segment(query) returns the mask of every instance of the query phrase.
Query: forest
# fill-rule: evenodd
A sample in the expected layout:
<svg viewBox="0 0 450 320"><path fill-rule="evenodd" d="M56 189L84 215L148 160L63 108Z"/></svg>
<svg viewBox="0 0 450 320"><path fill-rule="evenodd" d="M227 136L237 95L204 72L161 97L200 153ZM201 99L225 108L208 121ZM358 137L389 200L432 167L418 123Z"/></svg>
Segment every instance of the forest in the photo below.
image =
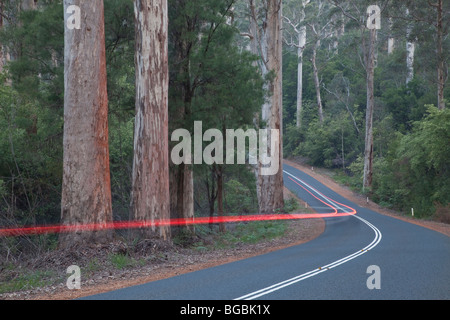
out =
<svg viewBox="0 0 450 320"><path fill-rule="evenodd" d="M329 169L338 181L385 207L407 214L413 209L417 218L450 222L450 123L448 74L450 2L441 0L283 0L94 0L0 0L0 228L62 224L205 217L255 213L278 213L286 210L282 195L282 170L274 176L258 176L258 166L219 163L175 164L170 160L170 151L176 143L171 138L173 131L182 127L193 133L195 121L201 121L204 128L235 129L267 128L281 130L280 158L297 159L310 166ZM107 241L111 235L101 230L86 238L81 232L34 238L30 241L43 241L49 246L70 246L80 241ZM169 240L178 232L195 232L194 226L139 229L141 234ZM69 25L73 13L68 5L81 7L81 22ZM12 240L1 239L0 255L7 253Z"/></svg>

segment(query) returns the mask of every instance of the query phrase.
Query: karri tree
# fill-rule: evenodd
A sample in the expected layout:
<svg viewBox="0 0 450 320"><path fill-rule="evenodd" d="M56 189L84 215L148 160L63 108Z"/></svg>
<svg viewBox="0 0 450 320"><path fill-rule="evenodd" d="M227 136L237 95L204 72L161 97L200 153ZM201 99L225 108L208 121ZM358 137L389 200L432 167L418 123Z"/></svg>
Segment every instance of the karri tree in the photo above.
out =
<svg viewBox="0 0 450 320"><path fill-rule="evenodd" d="M268 139L268 154L274 157L277 157L280 165L280 170L274 175L262 175L263 166L260 161L256 170L259 211L262 213L272 213L284 207L283 190L283 173L281 169L283 160L282 135L282 45L283 41L282 36L282 2L278 0L261 1L249 0L249 14L250 18L249 35L251 42L251 50L260 57L259 65L262 75L270 79L267 85L268 98L262 107L260 119L257 120L260 126L270 130L278 130L279 136L279 144L273 148L271 139Z"/></svg>
<svg viewBox="0 0 450 320"><path fill-rule="evenodd" d="M79 0L64 0L65 24L65 45L64 54L65 58L64 73L64 149L61 214L62 223L68 225L84 225L89 224L97 226L95 231L84 232L81 227L74 232L60 235L60 245L69 246L74 244L102 242L110 239L111 231L102 230L106 223L112 221L112 212L109 161L108 130L108 105L105 48L104 13L103 1Z"/></svg>
<svg viewBox="0 0 450 320"><path fill-rule="evenodd" d="M168 9L166 0L151 1L147 0L135 0L136 39L136 108L132 186L132 214L134 219L148 222L148 228L142 230L146 235L156 232L153 222L157 220L166 220L170 218L169 170L168 139L168 87L169 83L168 64ZM159 227L159 236L165 239L170 239L170 226Z"/></svg>

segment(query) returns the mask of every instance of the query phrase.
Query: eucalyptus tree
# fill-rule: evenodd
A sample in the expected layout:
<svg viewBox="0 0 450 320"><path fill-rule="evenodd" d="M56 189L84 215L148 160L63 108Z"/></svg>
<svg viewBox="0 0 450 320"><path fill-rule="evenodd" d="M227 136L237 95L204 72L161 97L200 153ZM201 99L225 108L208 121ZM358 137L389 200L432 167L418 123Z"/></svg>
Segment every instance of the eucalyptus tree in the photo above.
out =
<svg viewBox="0 0 450 320"><path fill-rule="evenodd" d="M255 0L248 0L247 5L246 15L249 19L248 29L244 33L250 40L250 48L253 53L259 56L258 64L262 76L270 80L266 87L268 97L262 106L260 116L255 117L255 122L261 127L269 130L275 130L278 134L277 139L272 140L268 137L268 153L275 157L280 165L280 169L283 160L282 135L282 48L283 41L282 36L282 28L283 23L282 18L282 1L278 0L261 1ZM266 175L262 174L264 167L260 161L255 170L257 181L257 189L259 208L260 213L272 213L284 207L283 190L283 173L281 169L276 173L271 175Z"/></svg>
<svg viewBox="0 0 450 320"><path fill-rule="evenodd" d="M414 51L415 45L424 50L427 58L423 63L432 65L433 73L431 82L436 86L437 97L436 104L440 110L445 108L446 103L444 94L446 85L448 78L448 55L450 44L449 38L450 18L450 5L448 1L439 0L431 1L409 0L400 2L393 2L388 13L389 16L393 19L397 29L407 29L407 53L408 73L407 82L409 83L413 75Z"/></svg>
<svg viewBox="0 0 450 320"><path fill-rule="evenodd" d="M376 66L377 42L377 31L381 26L381 15L387 7L390 2L389 0L379 2L379 5L374 5L369 1L339 0L330 0L349 20L354 25L359 29L362 53L359 57L366 72L366 121L365 145L364 156L363 188L367 189L372 186L374 150L373 141L373 117L375 105L374 90L374 75Z"/></svg>
<svg viewBox="0 0 450 320"><path fill-rule="evenodd" d="M289 46L297 49L297 103L296 124L299 129L301 127L303 96L303 57L307 39L307 27L305 21L305 8L310 2L310 0L301 0L300 4L293 1L284 6L283 17L285 24L283 39L285 43Z"/></svg>
<svg viewBox="0 0 450 320"><path fill-rule="evenodd" d="M132 184L131 207L132 215L135 220L144 221L148 227L140 231L146 235L153 235L156 230L153 222L170 219L169 166L168 141L168 87L169 83L168 58L168 9L166 0L151 1L147 0L135 0L134 6L136 29L135 43L136 95L136 106ZM170 225L160 226L158 234L164 239L170 239Z"/></svg>
<svg viewBox="0 0 450 320"><path fill-rule="evenodd" d="M106 224L112 221L112 207L109 164L108 125L108 104L105 47L104 9L103 1L77 0L64 0L65 21L64 78L64 137L63 146L64 150L61 213L63 224L75 226L75 231L67 234L62 234L60 239L61 247L81 243L103 242L111 239L111 231L102 230ZM95 225L94 232L83 232L82 225L86 224Z"/></svg>

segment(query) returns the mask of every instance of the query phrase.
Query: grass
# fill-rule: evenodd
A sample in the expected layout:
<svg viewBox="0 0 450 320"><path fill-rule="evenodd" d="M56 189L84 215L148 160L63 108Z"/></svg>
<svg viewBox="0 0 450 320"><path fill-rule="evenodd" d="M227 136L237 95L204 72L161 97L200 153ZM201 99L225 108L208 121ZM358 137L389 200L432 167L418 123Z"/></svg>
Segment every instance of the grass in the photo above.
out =
<svg viewBox="0 0 450 320"><path fill-rule="evenodd" d="M283 236L287 232L288 225L286 221L257 221L253 222L246 222L227 226L227 231L223 233L209 230L210 231L200 231L209 235L201 239L207 239L206 241L202 240L198 241L191 246L195 249L201 251L232 248L239 244L254 244L263 241L269 240Z"/></svg>
<svg viewBox="0 0 450 320"><path fill-rule="evenodd" d="M117 269L121 270L130 267L134 267L139 265L143 262L135 259L125 254L112 254L108 257L112 265Z"/></svg>
<svg viewBox="0 0 450 320"><path fill-rule="evenodd" d="M288 221L253 221L226 225L226 232L219 232L216 226L211 229L209 226L196 226L196 232L200 240L193 243L191 237L185 238L184 234L179 235L174 239L174 243L187 246L195 249L201 251L232 248L239 244L255 244L259 242L270 240L281 237L286 234L288 227ZM303 211L313 212L311 210L302 208L297 198L290 198L285 200L285 204L284 208L279 210L279 214L296 212L300 209Z"/></svg>
<svg viewBox="0 0 450 320"><path fill-rule="evenodd" d="M234 232L231 233L231 235L235 241L254 244L264 240L269 240L274 239L280 237L284 235L287 229L287 223L284 221L258 221L250 223L239 225Z"/></svg>
<svg viewBox="0 0 450 320"><path fill-rule="evenodd" d="M100 261L96 258L94 258L90 260L87 265L84 269L83 272L85 272L91 274L92 274L102 269L102 266Z"/></svg>
<svg viewBox="0 0 450 320"><path fill-rule="evenodd" d="M0 294L4 293L20 291L34 289L32 288L42 287L54 284L60 281L58 279L53 271L43 271L39 270L37 271L29 272L22 274L18 275L11 271L10 274L11 278L6 281L0 281Z"/></svg>
<svg viewBox="0 0 450 320"><path fill-rule="evenodd" d="M330 174L326 174L337 183L348 187L353 191L358 193L362 193L362 181L363 180L358 177L354 176L350 176L348 175L340 169L327 169L327 170Z"/></svg>
<svg viewBox="0 0 450 320"><path fill-rule="evenodd" d="M298 210L300 207L298 200L294 198L290 198L286 200L285 199L285 203L283 211L287 213L290 213Z"/></svg>

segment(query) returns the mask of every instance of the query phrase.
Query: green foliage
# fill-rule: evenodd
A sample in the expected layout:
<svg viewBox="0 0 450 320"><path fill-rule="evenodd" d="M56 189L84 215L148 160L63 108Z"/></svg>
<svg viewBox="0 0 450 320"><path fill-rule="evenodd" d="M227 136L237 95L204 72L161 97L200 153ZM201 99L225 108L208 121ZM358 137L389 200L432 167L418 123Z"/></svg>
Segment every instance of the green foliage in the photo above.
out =
<svg viewBox="0 0 450 320"><path fill-rule="evenodd" d="M0 36L0 41L15 58L8 65L9 72L14 88L23 96L31 100L36 100L46 107L53 107L54 113L62 104L63 94L64 30L63 7L61 1L50 1L40 10L24 11L14 20L15 24L4 26ZM59 109L60 115L63 110Z"/></svg>
<svg viewBox="0 0 450 320"><path fill-rule="evenodd" d="M13 57L0 77L0 219L2 224L57 223L60 216L60 190L62 171L62 149L64 81L64 24L62 0L41 0L39 10L18 12L17 1L3 1L5 22L0 34L2 49ZM405 85L405 20L394 19L393 31L397 40L396 50L389 56L383 47L388 33L386 22L379 34L378 63L375 74L374 159L374 180L371 197L385 205L406 210L415 207L417 214L430 215L435 209L448 207L450 189L448 161L450 156L448 110L438 111L427 104L436 104L436 65L434 27L423 21L410 22L418 42L415 67L416 76L409 84ZM194 121L203 121L204 128L252 128L254 117L265 99L264 82L255 64L257 58L239 46L243 41L236 26L248 27L248 21L229 9L246 7L243 2L216 0L183 1L169 0L170 128L191 128ZM317 55L325 117L323 125L318 122L315 90L312 78L311 45L305 47L303 62L304 73L302 128L296 128L297 49L284 47L283 60L283 106L284 154L306 157L312 165L343 170L341 179L357 190L361 184L365 121L366 83L365 71L362 65L361 32L352 21L348 21L343 37L323 39ZM135 98L134 41L133 1L109 0L105 2L105 20L109 110L110 160L114 218L127 219L131 184ZM227 166L224 171L224 204L226 211L236 213L255 212L257 206L254 174L244 166ZM209 167L196 167L195 171L196 211L206 208L202 181L212 173ZM433 9L428 6L410 8L421 17L434 17ZM449 53L450 38L445 37L443 45L445 57ZM327 3L323 17L327 18L336 13ZM40 239L36 242L54 246L54 238ZM401 13L404 7L392 4L386 12L394 9ZM310 22L314 18L308 8L306 20ZM450 89L447 84L444 97L449 100ZM226 23L231 18L235 18L235 25ZM339 40L338 46L334 48L334 40ZM286 6L297 5L292 0Z"/></svg>
<svg viewBox="0 0 450 320"><path fill-rule="evenodd" d="M445 115L436 115L437 109L426 106L432 104L437 105L436 71L437 67L436 44L435 8L415 0L404 4L390 2L382 17L382 30L378 31L377 63L375 71L375 104L373 130L374 138L374 172L372 189L366 191L370 197L383 205L409 212L413 206L417 215L431 216L437 207L444 212L448 206L448 166L444 163L448 156L448 127ZM311 45L306 46L303 59L303 108L301 129L295 126L297 61L296 48L285 48L283 71L284 97L284 156L299 156L312 165L325 167L342 171L335 174L335 178L361 193L363 167L366 101L366 73L364 66L363 36L367 33L352 19L344 19L345 32L342 36L322 41L317 55L325 120L322 126L317 119L317 109L310 65ZM410 38L415 39L416 45L414 70L415 78L406 85L406 44L405 33L408 26L412 28ZM368 3L364 1L352 7L342 7L358 18L358 10L367 8ZM391 34L395 39L395 49L390 55L386 51L386 43ZM323 7L325 16L342 13L340 9ZM450 41L447 37L443 41L443 59L447 58ZM405 17L405 5L418 20ZM443 91L447 101L450 93L448 83ZM449 13L444 4L444 15ZM334 46L334 40L338 40L338 47ZM390 15L392 24L386 20ZM313 35L308 32L308 40ZM307 20L311 18L306 11Z"/></svg>
<svg viewBox="0 0 450 320"><path fill-rule="evenodd" d="M231 179L225 183L225 191L226 189L225 198L225 204L228 211L234 213L253 213L257 211L257 208L255 208L256 198L255 190L253 190L247 186L246 186L237 180Z"/></svg>
<svg viewBox="0 0 450 320"><path fill-rule="evenodd" d="M286 154L292 155L296 155L299 154L299 149L301 144L304 140L304 131L303 129L296 126L296 124L288 124L285 131L284 136L283 146L285 155Z"/></svg>
<svg viewBox="0 0 450 320"><path fill-rule="evenodd" d="M305 134L305 140L298 148L298 153L307 157L312 165L319 166L324 166L329 168L336 167L342 167L354 160L359 153L361 145L358 140L358 136L349 117L344 113L342 113L333 118L326 118L324 125L317 121L310 123L308 129Z"/></svg>
<svg viewBox="0 0 450 320"><path fill-rule="evenodd" d="M282 236L286 231L287 225L286 223L274 221L275 222L256 222L252 223L245 227L238 228L239 240L245 243L255 243L263 239L268 240L276 238Z"/></svg>
<svg viewBox="0 0 450 320"><path fill-rule="evenodd" d="M439 111L435 106L427 106L428 113L424 119L413 123L412 133L405 135L398 135L391 143L391 148L386 158L381 159L374 178L374 185L376 200L407 212L414 207L416 216L431 216L435 211L437 205L448 205L450 201L450 169L448 160L450 155L449 143L450 139L450 111L446 109Z"/></svg>
<svg viewBox="0 0 450 320"><path fill-rule="evenodd" d="M124 269L135 266L140 262L126 254L122 254L116 253L118 254L111 254L109 258L112 265L117 269Z"/></svg>
<svg viewBox="0 0 450 320"><path fill-rule="evenodd" d="M254 244L262 241L274 239L284 235L287 230L287 223L284 221L256 221L258 222L243 223L238 225L232 230L224 234L218 239L216 239L216 246L217 248L234 246L240 243L247 243Z"/></svg>
<svg viewBox="0 0 450 320"><path fill-rule="evenodd" d="M0 219L5 223L29 224L46 222L55 223L59 220L60 213L59 194L62 163L63 87L63 16L62 3L49 0L47 5L38 11L25 11L18 15L2 28L0 35L0 42L4 47L4 52L9 52L14 58L5 67L5 72L0 78L0 175L4 183L2 202L0 206Z"/></svg>
<svg viewBox="0 0 450 320"><path fill-rule="evenodd" d="M32 272L31 271L23 274L18 274L17 271L10 269L6 266L7 269L3 271L4 275L3 277L0 277L0 294L4 293L20 291L25 290L29 290L45 286L50 285L56 284L58 281L53 271L45 271L39 270Z"/></svg>
<svg viewBox="0 0 450 320"><path fill-rule="evenodd" d="M297 200L298 199L292 198L287 199L289 200L285 200L285 205L283 209L284 212L289 213L294 212L300 208L299 204Z"/></svg>
<svg viewBox="0 0 450 320"><path fill-rule="evenodd" d="M5 26L0 33L0 41L15 57L6 66L7 73L0 79L0 176L4 178L5 199L10 202L4 206L16 222L21 224L44 223L58 223L60 215L60 189L62 173L62 149L64 78L64 30L63 7L61 1L45 1L39 10L23 11L15 22ZM133 148L134 90L134 18L132 1L111 0L105 2L105 21L108 82L111 175L114 213L116 217L128 217L131 163ZM6 77L12 80L8 84Z"/></svg>
<svg viewBox="0 0 450 320"><path fill-rule="evenodd" d="M3 181L3 205L6 205L5 210L9 212L9 217L15 211L16 219L21 223L30 223L43 218L54 220L58 213L54 210L45 211L53 206L58 195L54 193L59 183L61 163L58 153L61 149L56 146L52 148L47 142L60 139L56 136L57 126L61 124L61 119L55 118L50 122L51 112L47 109L41 109L38 104L19 94L16 89L6 84L3 77L1 77L0 92L0 150L0 175Z"/></svg>
<svg viewBox="0 0 450 320"><path fill-rule="evenodd" d="M255 65L256 57L245 50L241 50L236 44L239 33L235 26L226 22L231 14L230 8L235 1L212 0L190 1L180 1L174 0L169 2L169 61L170 65L169 130L184 128L193 132L193 123L201 120L204 132L208 129L217 129L221 131L224 138L226 129L244 129L253 128L253 120L264 101L263 79ZM213 188L217 193L217 171L223 172L224 180L224 211L233 213L248 212L256 212L256 198L254 180L246 166L222 164L219 168L204 164L193 166L196 208L198 214L213 214L209 211L214 209L214 202L218 198L211 193ZM203 148L211 143L203 142ZM226 145L225 138L223 144L224 149Z"/></svg>

